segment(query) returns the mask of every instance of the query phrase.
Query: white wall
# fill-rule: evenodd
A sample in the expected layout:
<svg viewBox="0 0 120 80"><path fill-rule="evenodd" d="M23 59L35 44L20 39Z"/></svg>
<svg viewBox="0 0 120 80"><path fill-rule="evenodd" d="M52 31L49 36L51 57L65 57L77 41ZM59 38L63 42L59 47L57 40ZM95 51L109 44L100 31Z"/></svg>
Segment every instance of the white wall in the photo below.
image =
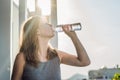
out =
<svg viewBox="0 0 120 80"><path fill-rule="evenodd" d="M119 33L120 27L120 4L119 6L120 1L118 0L57 0L58 2L58 24L66 23L81 22L83 27L81 31L77 32L77 34L79 38L83 44L86 49L91 60L91 65L87 67L79 68L63 65L61 65L62 69L62 78L66 79L76 73L79 73L87 75L89 70L94 69L98 69L102 67L102 66L106 66L111 68L115 66L116 64L120 64L119 62L120 60L119 55L120 57L120 45L119 40L120 42L120 35L119 37L120 31ZM61 50L68 52L69 52L76 55L74 47L70 39L63 33L59 33L59 44L58 48Z"/></svg>
<svg viewBox="0 0 120 80"><path fill-rule="evenodd" d="M13 16L12 20L13 18L12 29L12 66L14 62L14 58L15 59L17 52L18 54L19 44L19 13L18 9L19 9L17 5L14 3L13 4Z"/></svg>

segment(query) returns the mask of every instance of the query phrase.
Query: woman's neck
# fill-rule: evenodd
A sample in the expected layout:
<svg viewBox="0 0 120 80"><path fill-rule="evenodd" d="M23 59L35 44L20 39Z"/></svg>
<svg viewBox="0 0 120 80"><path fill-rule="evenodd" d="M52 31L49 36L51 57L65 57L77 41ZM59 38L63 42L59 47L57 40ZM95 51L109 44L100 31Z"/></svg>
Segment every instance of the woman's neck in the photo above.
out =
<svg viewBox="0 0 120 80"><path fill-rule="evenodd" d="M48 45L49 39L43 38L39 38L39 49L38 56L39 54L40 61L43 61L47 60L47 51L49 46Z"/></svg>

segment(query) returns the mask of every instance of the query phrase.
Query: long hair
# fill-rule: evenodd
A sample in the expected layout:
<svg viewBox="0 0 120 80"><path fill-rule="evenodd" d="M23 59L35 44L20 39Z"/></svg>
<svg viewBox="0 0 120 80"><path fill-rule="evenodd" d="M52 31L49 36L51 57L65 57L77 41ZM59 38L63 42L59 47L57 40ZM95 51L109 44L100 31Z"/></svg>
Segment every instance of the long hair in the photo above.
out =
<svg viewBox="0 0 120 80"><path fill-rule="evenodd" d="M37 67L40 61L39 60L38 56L38 52L40 45L39 47L39 42L37 32L38 27L39 29L40 20L41 18L37 16L33 16L35 17L31 17L27 20L25 22L22 27L20 39L21 39L20 42L21 40L20 45L20 51L18 52L22 52L24 55L26 62L31 65L35 67ZM47 58L50 59L55 57L56 55L57 57L57 54L54 48L53 50L51 47L49 47L47 52L48 52Z"/></svg>

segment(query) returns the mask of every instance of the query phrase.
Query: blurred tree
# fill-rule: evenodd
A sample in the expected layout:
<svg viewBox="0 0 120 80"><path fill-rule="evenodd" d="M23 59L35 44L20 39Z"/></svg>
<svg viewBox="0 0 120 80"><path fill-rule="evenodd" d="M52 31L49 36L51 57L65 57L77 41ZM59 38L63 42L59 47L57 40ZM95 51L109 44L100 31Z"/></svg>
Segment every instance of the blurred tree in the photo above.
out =
<svg viewBox="0 0 120 80"><path fill-rule="evenodd" d="M115 73L112 79L113 80L120 80L120 73Z"/></svg>

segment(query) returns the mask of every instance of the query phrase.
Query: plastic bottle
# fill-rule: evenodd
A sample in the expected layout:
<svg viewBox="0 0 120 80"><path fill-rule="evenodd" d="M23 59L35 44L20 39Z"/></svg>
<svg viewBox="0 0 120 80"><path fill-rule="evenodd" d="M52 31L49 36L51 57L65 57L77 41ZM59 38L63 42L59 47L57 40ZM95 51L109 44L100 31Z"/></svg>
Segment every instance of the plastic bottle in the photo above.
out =
<svg viewBox="0 0 120 80"><path fill-rule="evenodd" d="M72 26L72 29L69 31L77 31L82 29L82 27L80 23L75 23L71 24L68 25ZM69 24L65 24L63 25L57 25L55 29L57 33L58 32L63 32L62 26L67 25Z"/></svg>

